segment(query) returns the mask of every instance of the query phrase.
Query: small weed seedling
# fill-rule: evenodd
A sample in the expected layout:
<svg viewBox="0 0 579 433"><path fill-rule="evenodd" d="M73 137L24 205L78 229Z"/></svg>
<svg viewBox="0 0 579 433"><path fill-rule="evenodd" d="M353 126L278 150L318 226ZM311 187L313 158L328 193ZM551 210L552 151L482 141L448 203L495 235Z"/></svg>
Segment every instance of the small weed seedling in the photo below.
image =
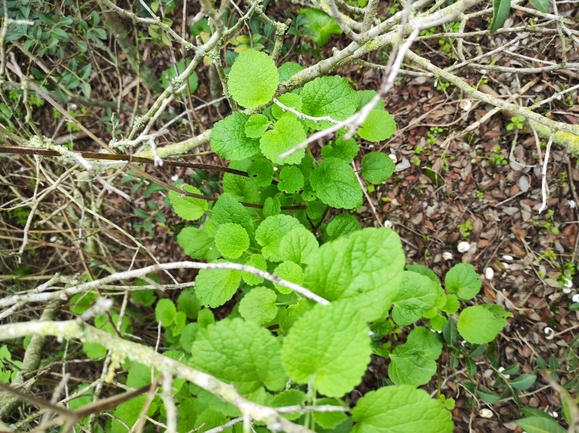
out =
<svg viewBox="0 0 579 433"><path fill-rule="evenodd" d="M469 235L470 233L473 229L473 227L470 220L466 220L463 224L460 224L457 226L460 231L463 238L466 239Z"/></svg>
<svg viewBox="0 0 579 433"><path fill-rule="evenodd" d="M523 129L525 121L525 118L522 116L514 116L511 120L511 122L507 125L506 129L510 131L511 130L515 129L519 130Z"/></svg>
<svg viewBox="0 0 579 433"><path fill-rule="evenodd" d="M431 145L435 145L437 141L437 134L440 134L444 132L444 128L436 126L435 127L431 127L429 132L427 134L427 140Z"/></svg>

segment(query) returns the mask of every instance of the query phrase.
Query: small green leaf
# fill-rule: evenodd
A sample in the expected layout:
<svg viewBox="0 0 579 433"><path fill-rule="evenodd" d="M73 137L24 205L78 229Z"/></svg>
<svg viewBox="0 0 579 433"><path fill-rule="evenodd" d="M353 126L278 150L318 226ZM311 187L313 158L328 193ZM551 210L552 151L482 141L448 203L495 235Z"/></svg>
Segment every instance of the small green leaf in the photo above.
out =
<svg viewBox="0 0 579 433"><path fill-rule="evenodd" d="M438 331L438 332L443 331L444 327L445 326L447 321L446 317L439 315L435 315L430 321L430 325L433 330Z"/></svg>
<svg viewBox="0 0 579 433"><path fill-rule="evenodd" d="M314 224L318 223L326 214L326 210L329 208L325 204L318 200L307 202L306 207L306 214Z"/></svg>
<svg viewBox="0 0 579 433"><path fill-rule="evenodd" d="M266 329L253 322L245 321L239 318L222 320L199 331L191 352L195 354L191 359L192 365L229 383L235 384L243 394L252 392L263 386L273 391L284 389L286 377L282 367L279 344L275 337Z"/></svg>
<svg viewBox="0 0 579 433"><path fill-rule="evenodd" d="M451 414L440 401L432 399L424 390L417 389L410 385L397 385L382 388L376 391L369 392L357 402L356 406L352 411L352 417L356 424L351 433L452 433L454 429Z"/></svg>
<svg viewBox="0 0 579 433"><path fill-rule="evenodd" d="M161 299L158 303L155 310L156 314L156 319L158 322L162 322L162 326L166 327L170 326L173 322L175 318L176 313L176 309L174 304L171 300L167 299Z"/></svg>
<svg viewBox="0 0 579 433"><path fill-rule="evenodd" d="M453 314L459 310L460 304L456 295L451 294L446 296L446 301L444 306L442 310L448 313Z"/></svg>
<svg viewBox="0 0 579 433"><path fill-rule="evenodd" d="M508 17L510 10L510 6L511 0L493 0L493 18L492 23L490 28L490 32L493 33L501 27L504 23Z"/></svg>
<svg viewBox="0 0 579 433"><path fill-rule="evenodd" d="M194 431L203 432L210 431L223 425L227 423L229 420L227 417L218 411L209 408L209 409L204 410L196 417L193 429L187 429L182 431ZM233 429L230 427L223 430L223 433L233 433ZM190 416L188 413L186 416Z"/></svg>
<svg viewBox="0 0 579 433"><path fill-rule="evenodd" d="M138 291L131 291L131 297L133 301L137 304L142 305L147 307L152 305L157 299L156 294L155 296L155 291L151 290L140 290Z"/></svg>
<svg viewBox="0 0 579 433"><path fill-rule="evenodd" d="M525 390L531 387L535 382L537 378L535 374L523 374L509 381L509 385L514 388L521 390Z"/></svg>
<svg viewBox="0 0 579 433"><path fill-rule="evenodd" d="M177 235L177 240L179 244L183 249L186 254L192 258L200 260L216 260L219 256L219 252L215 246L213 238L209 237L205 229L200 229L193 227L186 227Z"/></svg>
<svg viewBox="0 0 579 433"><path fill-rule="evenodd" d="M304 177L301 171L298 167L294 166L284 166L280 172L280 179L278 185L278 189L287 193L292 194L298 192L304 185Z"/></svg>
<svg viewBox="0 0 579 433"><path fill-rule="evenodd" d="M239 201L251 203L261 203L261 190L254 181L249 178L229 173L225 173L223 177L222 186L224 193L228 193ZM229 164L229 168L244 171L246 171L251 163L249 159L238 161L233 161Z"/></svg>
<svg viewBox="0 0 579 433"><path fill-rule="evenodd" d="M276 122L273 130L270 130L264 133L260 141L260 148L264 156L268 158L276 164L299 164L305 154L305 150L301 150L297 151L283 159L279 159L279 155L290 150L302 142L307 138L304 128L301 122L294 118L284 116Z"/></svg>
<svg viewBox="0 0 579 433"><path fill-rule="evenodd" d="M478 390L477 391L477 395L485 402L489 404L494 404L498 403L501 399L500 395L498 393L490 391L480 389Z"/></svg>
<svg viewBox="0 0 579 433"><path fill-rule="evenodd" d="M257 159L249 166L247 171L249 178L255 182L258 186L263 187L267 187L272 183L274 171L273 164L267 159L262 157Z"/></svg>
<svg viewBox="0 0 579 433"><path fill-rule="evenodd" d="M336 208L354 209L362 205L362 191L354 173L351 167L344 161L335 157L331 157L321 162L319 166L310 175L310 183L317 196L321 201L329 206Z"/></svg>
<svg viewBox="0 0 579 433"><path fill-rule="evenodd" d="M208 327L210 325L215 323L215 318L212 311L210 309L204 308L205 309L201 309L198 315L197 322L200 330Z"/></svg>
<svg viewBox="0 0 579 433"><path fill-rule="evenodd" d="M539 11L544 13L548 13L550 8L550 1L548 0L530 0L531 4Z"/></svg>
<svg viewBox="0 0 579 433"><path fill-rule="evenodd" d="M224 223L219 226L215 236L215 243L218 249L225 258L234 259L240 257L250 244L250 240L247 232L241 225L233 223Z"/></svg>
<svg viewBox="0 0 579 433"><path fill-rule="evenodd" d="M234 161L245 159L259 153L259 141L247 136L245 130L245 126L250 116L237 112L216 123L213 127L211 134L211 142L210 140L211 149L223 158Z"/></svg>
<svg viewBox="0 0 579 433"><path fill-rule="evenodd" d="M320 10L314 9L301 9L299 13L306 16L309 22L305 25L308 31L308 34L314 42L320 46L325 45L332 34L342 34L342 31L336 20Z"/></svg>
<svg viewBox="0 0 579 433"><path fill-rule="evenodd" d="M347 213L341 213L332 219L328 224L326 228L326 233L331 240L336 239L343 236L346 236L352 233L361 229L359 221L353 216Z"/></svg>
<svg viewBox="0 0 579 433"><path fill-rule="evenodd" d="M410 384L418 386L428 383L436 372L436 361L440 355L442 350L442 344L439 340L436 334L423 327L417 327L411 331L405 344L397 346L392 354L390 355L391 363L388 369L388 373L391 380L396 384Z"/></svg>
<svg viewBox="0 0 579 433"><path fill-rule="evenodd" d="M352 162L358 153L360 148L357 142L353 139L346 140L342 137L338 137L333 144L322 147L321 151L322 155L325 159L332 157L335 157L343 160L348 163Z"/></svg>
<svg viewBox="0 0 579 433"><path fill-rule="evenodd" d="M281 206L280 199L277 197L267 197L264 203L263 212L263 216L266 218L272 216L279 215L281 212Z"/></svg>
<svg viewBox="0 0 579 433"><path fill-rule="evenodd" d="M171 329L172 334L176 337L180 335L181 332L185 326L186 325L187 317L185 313L181 311L178 311L175 316L174 322L173 323Z"/></svg>
<svg viewBox="0 0 579 433"><path fill-rule="evenodd" d="M294 389L290 389L277 394L274 396L271 402L271 407L277 408L278 407L294 406L303 404L307 400L307 395L301 391ZM290 420L294 420L300 417L302 415L298 412L290 414L283 414L284 417Z"/></svg>
<svg viewBox="0 0 579 433"><path fill-rule="evenodd" d="M300 113L302 109L302 102L301 98L298 94L292 93L288 93L280 96L278 100L287 107L295 108ZM283 115L290 116L294 116L295 119L295 114L288 114L288 111L284 111L281 107L276 104L272 105L272 114L276 119L280 119Z"/></svg>
<svg viewBox="0 0 579 433"><path fill-rule="evenodd" d="M265 260L262 255L257 254L253 254L248 259L245 264L262 270L267 270L267 264ZM263 278L253 274L246 272L242 272L242 277L246 284L251 285L249 286L254 286L263 282Z"/></svg>
<svg viewBox="0 0 579 433"><path fill-rule="evenodd" d="M291 261L285 261L278 265L275 270L274 273L284 280L300 285L303 285L304 273L302 267L295 263ZM280 292L284 294L288 294L292 292L292 290L286 287L274 283L274 287Z"/></svg>
<svg viewBox="0 0 579 433"><path fill-rule="evenodd" d="M222 194L217 201L212 210L210 222L216 230L221 224L228 223L235 223L241 225L251 237L254 232L253 221L246 208L241 204L230 194Z"/></svg>
<svg viewBox="0 0 579 433"><path fill-rule="evenodd" d="M452 294L456 294L460 300L470 300L478 294L482 286L480 278L473 265L460 263L452 267L447 273L445 277L445 286L448 292Z"/></svg>
<svg viewBox="0 0 579 433"><path fill-rule="evenodd" d="M469 342L478 344L487 343L493 340L506 325L507 321L503 318L492 312L483 305L468 307L461 312L457 325L458 331L463 338Z"/></svg>
<svg viewBox="0 0 579 433"><path fill-rule="evenodd" d="M262 254L268 260L275 262L279 262L289 260L299 263L303 261L311 254L317 250L318 243L314 235L302 226L298 219L286 215L281 214L265 218L256 231L256 240L262 247Z"/></svg>
<svg viewBox="0 0 579 433"><path fill-rule="evenodd" d="M565 433L568 431L551 418L539 417L532 417L521 419L515 422L528 433Z"/></svg>
<svg viewBox="0 0 579 433"><path fill-rule="evenodd" d="M267 129L269 124L267 117L261 114L255 114L250 116L245 125L245 132L246 136L250 138L259 139Z"/></svg>
<svg viewBox="0 0 579 433"><path fill-rule="evenodd" d="M301 93L302 101L302 107L304 114L315 117L320 117L329 116L336 120L344 120L355 112L358 102L356 92L349 85L345 78L338 76L327 76L318 78L307 83L304 87ZM329 122L325 121L315 124L316 129L323 129L331 125Z"/></svg>
<svg viewBox="0 0 579 433"><path fill-rule="evenodd" d="M257 323L259 325L265 324L273 320L277 314L277 308L275 304L277 297L276 293L272 290L261 286L253 288L248 292L240 302L239 307L239 312L245 320Z"/></svg>
<svg viewBox="0 0 579 433"><path fill-rule="evenodd" d="M371 101L377 93L375 90L357 90L358 105L356 111L358 111ZM377 105L372 110L384 111L385 108L383 99L380 99Z"/></svg>
<svg viewBox="0 0 579 433"><path fill-rule="evenodd" d="M358 131L358 135L365 140L372 142L377 142L385 140L391 137L396 130L396 124L392 115L391 115L385 111L379 110L372 110Z"/></svg>
<svg viewBox="0 0 579 433"><path fill-rule="evenodd" d="M200 305L199 301L196 296L193 288L187 288L179 295L177 305L177 309L184 312L188 318L192 319L196 319L200 309Z"/></svg>
<svg viewBox="0 0 579 433"><path fill-rule="evenodd" d="M183 219L192 221L200 218L208 207L207 201L183 195L183 196L174 191L169 190L169 199L176 213ZM197 194L201 194L201 191L194 187L189 185L185 185L184 190L190 193Z"/></svg>
<svg viewBox="0 0 579 433"><path fill-rule="evenodd" d="M279 76L279 81L283 83L290 79L292 76L305 69L302 65L294 62L286 62L280 66L278 70Z"/></svg>
<svg viewBox="0 0 579 433"><path fill-rule="evenodd" d="M145 406L146 402L146 395L141 395L126 402L119 404L114 411L112 415L116 418L113 421L110 429L111 433L127 432L127 426L131 429L138 419L141 412ZM158 409L159 405L158 398L157 396L148 406L146 413L149 416L153 416ZM117 420L122 420L122 425L121 422Z"/></svg>
<svg viewBox="0 0 579 433"><path fill-rule="evenodd" d="M195 291L198 298L202 305L214 308L221 306L231 299L237 290L241 280L241 272L236 270L224 269L206 270L200 270L195 283Z"/></svg>
<svg viewBox="0 0 579 433"><path fill-rule="evenodd" d="M59 28L53 28L51 32L52 35L59 39L69 40L70 38L68 34L63 29Z"/></svg>
<svg viewBox="0 0 579 433"><path fill-rule="evenodd" d="M373 184L379 184L391 177L395 170L396 166L390 157L384 153L378 152L372 152L365 155L362 160L362 176L369 182Z"/></svg>
<svg viewBox="0 0 579 433"><path fill-rule="evenodd" d="M425 313L433 307L437 296L436 283L427 277L410 271L404 271L401 286L397 295L393 300L394 308L392 312L392 317L398 326L406 326L411 324L423 317Z"/></svg>
<svg viewBox="0 0 579 433"><path fill-rule="evenodd" d="M330 397L340 397L351 390L359 384L370 360L371 349L366 323L349 302L337 302L327 306L317 305L298 319L283 342L282 355L284 367L291 379L303 385L313 379L316 389L321 393Z"/></svg>
<svg viewBox="0 0 579 433"><path fill-rule="evenodd" d="M326 429L333 429L343 422L347 417L344 412L314 412L314 418L315 422L321 426ZM326 398L316 399L315 405L318 406L328 405L333 406L344 406L334 399Z"/></svg>
<svg viewBox="0 0 579 433"><path fill-rule="evenodd" d="M228 78L228 82L229 90L234 100L242 106L246 108L255 108L271 101L279 83L279 77L275 63L272 58L264 53L250 49L240 53L231 68Z"/></svg>

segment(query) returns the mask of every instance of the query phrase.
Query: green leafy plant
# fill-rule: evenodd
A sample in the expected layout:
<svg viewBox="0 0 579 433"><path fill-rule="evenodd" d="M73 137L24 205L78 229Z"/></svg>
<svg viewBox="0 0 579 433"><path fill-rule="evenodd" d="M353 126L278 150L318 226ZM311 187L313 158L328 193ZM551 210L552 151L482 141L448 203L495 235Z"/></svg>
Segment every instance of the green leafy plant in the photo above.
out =
<svg viewBox="0 0 579 433"><path fill-rule="evenodd" d="M535 221L533 224L537 227L546 229L554 234L559 234L560 230L559 229L556 225L554 221L554 210L550 209L547 212L545 221Z"/></svg>
<svg viewBox="0 0 579 433"><path fill-rule="evenodd" d="M429 132L427 134L427 140L431 145L435 145L437 141L437 134L440 134L444 132L444 129L441 127L435 126L430 128Z"/></svg>
<svg viewBox="0 0 579 433"><path fill-rule="evenodd" d="M437 90L444 91L450 86L450 83L448 82L443 81L439 81L437 85Z"/></svg>
<svg viewBox="0 0 579 433"><path fill-rule="evenodd" d="M525 122L525 118L522 116L514 116L511 120L511 122L507 125L506 130L511 130L515 128L520 131L523 127Z"/></svg>
<svg viewBox="0 0 579 433"><path fill-rule="evenodd" d="M463 238L467 238L472 230L474 229L470 220L466 220L463 224L459 224L457 227L460 231Z"/></svg>
<svg viewBox="0 0 579 433"><path fill-rule="evenodd" d="M490 163L494 165L507 165L508 161L504 154L501 152L501 148L500 146L496 146L492 148L492 153L489 158L488 157Z"/></svg>
<svg viewBox="0 0 579 433"><path fill-rule="evenodd" d="M221 177L196 169L189 178L173 183L180 190L169 192L130 171L121 181L145 198L137 207L135 229L151 235L157 227L169 228L186 255L199 262L187 282L195 284L176 295L158 289L161 280L156 274L143 277L131 287L129 302L94 317L87 313L101 300L95 291L69 297L71 314L91 316L96 327L114 336L133 332L134 323L124 314L129 310L133 318L157 321L164 356L215 377L194 373L211 384L204 389L165 369L162 396L141 396L116 406L101 426L81 421L88 430L121 433L133 428L142 414L167 422L173 405L177 432L204 431L248 418L248 413L208 392L218 379L234 386L226 389L232 395L239 393L250 402L274 408L293 406L295 412L283 416L314 431L370 433L390 431L451 432L454 400L443 395L440 385L435 399L419 388L440 376L442 362L453 368L464 367L472 380L460 384L473 396L469 404L490 403L509 398L519 404L519 391L528 390L545 367L520 375L518 365L500 367L494 341L512 315L499 305L475 302L482 286L474 265L455 264L441 278L426 266L407 265L399 236L386 227L362 229L356 215L363 206L363 189L372 192L392 177L396 167L386 153L361 151L391 138L397 125L381 101L356 129L350 119L377 94L373 91L354 89L352 81L337 75L291 81L304 67L285 60L289 45L262 8L258 7L254 17L223 11L220 23L204 18L191 26L191 35L206 44L218 23L228 27L218 48L232 45L224 56L228 67L223 70L213 50L195 51L216 69L234 113L214 123L210 139L211 149L230 169ZM69 52L88 53L87 40L99 45L107 37L97 12L61 19L37 14L35 1L9 1L11 18L37 20L29 27L10 24L9 37L19 37L40 53L64 54L57 81L64 91L79 90L89 97L94 64ZM82 349L90 360L110 356L109 381L118 368L122 385L134 389L152 384L161 363L143 365L126 354L82 339ZM342 31L336 20L318 9L303 9L287 30L289 35L303 37L305 31L318 47ZM352 402L349 396L361 382L372 356L387 359L388 370L384 385ZM197 74L176 80L191 63L186 58L161 74L162 87L197 89ZM0 348L0 380L12 379L19 366L5 346ZM555 422L529 409L519 424L527 430L551 427ZM489 359L497 380L489 387L474 380L481 357ZM173 24L166 16L178 3L164 0L139 3L162 13L162 24ZM335 129L319 150L306 147L308 136L331 127ZM171 46L165 26L152 24L147 26L154 43ZM114 138L124 133L111 108L107 108L103 119ZM569 370L577 374L577 341L571 341L565 354ZM434 126L427 133L427 142L433 146L446 129ZM91 390L69 404L74 409L93 401ZM0 117L10 125L15 114L1 102ZM497 165L508 163L497 146L489 160ZM439 40L443 52L453 53L454 37ZM445 180L427 166L426 175L439 187ZM182 221L167 227L167 217L171 207ZM458 227L465 239L473 229L469 219ZM419 166L424 148L415 148L413 162ZM347 0L352 8L365 7L367 0ZM552 213L542 226L555 233ZM300 52L317 53L308 43L301 43ZM521 129L524 121L514 118L509 129ZM42 72L32 70L35 79L50 83ZM446 31L459 32L460 23L450 23ZM549 362L549 375L564 368ZM443 155L445 170L456 157ZM440 80L437 89L445 92L450 83ZM315 412L320 404L338 411ZM22 214L9 214L24 222L27 210ZM434 29L422 31L422 36L432 36ZM84 391L88 384L81 383L75 391ZM399 6L395 1L389 12L395 13ZM374 25L372 17L360 26ZM420 192L428 182L420 179ZM259 423L255 431L267 431ZM238 425L227 430L241 432Z"/></svg>
<svg viewBox="0 0 579 433"><path fill-rule="evenodd" d="M303 24L307 30L307 33L310 37L317 45L322 46L328 41L332 34L342 34L342 31L340 27L334 19L318 9L303 9L299 12L307 18L307 22Z"/></svg>
<svg viewBox="0 0 579 433"><path fill-rule="evenodd" d="M453 399L433 399L416 387L428 383L437 372L437 363L445 345L454 344L459 336L472 345L489 344L500 331L510 314L497 305L476 305L461 309L460 302L473 299L481 289L480 278L471 265L459 264L448 271L443 286L431 269L416 265L406 266L400 238L389 228L363 229L349 212L362 206L362 188L351 165L361 149L354 138L345 139L346 126L322 151L318 161L298 146L311 133L348 118L376 93L354 91L345 79L335 76L318 78L292 93L280 96L281 101L295 110L288 111L271 104L279 77L296 68L288 63L278 69L266 54L250 49L240 53L229 73L230 94L240 106L255 109L253 115L236 112L215 124L211 137L211 149L230 162L229 167L246 172L248 177L226 172L222 184L223 192L214 203L170 192L168 197L176 213L188 222L176 238L189 257L214 263L234 262L242 268L201 269L191 290L176 304L166 298L156 302L156 318L163 324L170 346L185 350L187 363L238 387L242 394L262 402L270 394L277 404L320 404L345 405L340 399L358 385L373 354L390 358L389 379L394 385L366 394L351 411L351 417L341 412L330 417L308 414L297 420L309 427L335 428L346 424L363 433L394 425L420 422L422 431L452 431L450 412ZM391 136L396 129L392 118L380 104L358 130L358 138L377 142ZM387 154L371 151L360 160L362 178L373 185L385 182L396 168ZM219 418L218 426L237 415L234 407L198 406L191 410L194 421L182 419L191 427L214 416ZM228 318L216 321L211 310L232 302L236 304ZM208 398L204 392L193 388L177 392L178 398ZM402 327L411 327L404 345L384 341L399 333ZM403 402L410 398L420 406L420 420L408 412ZM283 280L272 279L258 270L271 272ZM327 222L329 207L337 210ZM191 184L184 191L199 193Z"/></svg>

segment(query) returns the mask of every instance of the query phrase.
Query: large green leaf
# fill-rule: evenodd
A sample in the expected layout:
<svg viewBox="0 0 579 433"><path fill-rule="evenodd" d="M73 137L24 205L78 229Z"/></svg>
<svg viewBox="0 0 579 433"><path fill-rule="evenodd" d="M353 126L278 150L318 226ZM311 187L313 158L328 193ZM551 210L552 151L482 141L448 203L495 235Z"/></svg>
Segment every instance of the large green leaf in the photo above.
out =
<svg viewBox="0 0 579 433"><path fill-rule="evenodd" d="M168 195L171 203L176 213L182 218L186 220L196 220L200 218L208 207L206 199L204 200L180 194L174 191L170 190ZM201 190L189 185L185 185L184 190L190 193L197 194L201 194Z"/></svg>
<svg viewBox="0 0 579 433"><path fill-rule="evenodd" d="M478 305L465 308L461 313L457 325L458 331L464 339L471 343L481 344L491 342L507 324L506 319L500 315L489 309L487 305Z"/></svg>
<svg viewBox="0 0 579 433"><path fill-rule="evenodd" d="M539 11L544 13L548 13L549 11L551 2L548 0L530 0L531 4Z"/></svg>
<svg viewBox="0 0 579 433"><path fill-rule="evenodd" d="M309 35L314 42L320 46L325 44L332 34L342 34L342 31L336 20L323 12L316 9L303 9L299 12L306 16L308 20L306 26Z"/></svg>
<svg viewBox="0 0 579 433"><path fill-rule="evenodd" d="M337 208L353 209L362 205L362 190L351 167L344 161L334 157L330 157L321 162L319 166L310 175L310 183L318 198L324 203L332 207Z"/></svg>
<svg viewBox="0 0 579 433"><path fill-rule="evenodd" d="M284 340L282 351L283 365L290 378L298 383L304 384L313 379L315 387L320 393L330 397L340 397L351 390L359 384L370 360L371 351L368 328L363 318L359 315L354 306L346 301L334 303L328 306L317 305L298 319Z"/></svg>
<svg viewBox="0 0 579 433"><path fill-rule="evenodd" d="M373 321L384 317L391 305L392 300L398 292L405 262L405 258L400 240L395 232L386 228L369 228L351 233L348 237L342 237L322 245L317 251L308 257L304 281L304 286L330 301L347 298L358 309L366 321Z"/></svg>
<svg viewBox="0 0 579 433"><path fill-rule="evenodd" d="M424 314L432 308L438 295L437 288L437 284L427 277L410 271L404 271L401 286L396 296L393 300L394 308L392 312L392 317L398 326L406 326L411 324L422 318Z"/></svg>
<svg viewBox="0 0 579 433"><path fill-rule="evenodd" d="M211 132L211 142L210 140L211 149L216 152L219 156L232 161L245 159L259 153L259 140L247 136L245 130L245 126L249 118L248 115L241 113L234 113L215 124Z"/></svg>
<svg viewBox="0 0 579 433"><path fill-rule="evenodd" d="M521 419L515 422L528 433L565 433L568 431L564 428L554 420L550 418L542 417L533 417Z"/></svg>
<svg viewBox="0 0 579 433"><path fill-rule="evenodd" d="M501 28L504 23L508 17L510 10L510 6L511 0L493 0L493 18L490 30L491 34L500 28Z"/></svg>
<svg viewBox="0 0 579 433"><path fill-rule="evenodd" d="M195 281L195 293L201 304L214 308L221 306L231 299L239 287L241 280L241 272L236 270L224 269L219 269L209 270L201 269Z"/></svg>
<svg viewBox="0 0 579 433"><path fill-rule="evenodd" d="M382 110L372 110L358 131L359 136L364 139L371 142L378 142L390 138L396 130L396 124L392 115Z"/></svg>
<svg viewBox="0 0 579 433"><path fill-rule="evenodd" d="M260 325L269 322L274 319L277 313L277 308L275 304L277 297L276 293L272 290L261 286L254 288L244 296L239 305L239 312L244 319L248 321L254 322Z"/></svg>
<svg viewBox="0 0 579 433"><path fill-rule="evenodd" d="M300 222L296 218L286 215L281 214L266 218L259 226L256 232L256 240L262 247L262 254L268 260L275 262L279 262L289 260L299 264L303 262L313 253L318 249L318 243L314 235L302 226Z"/></svg>
<svg viewBox="0 0 579 433"><path fill-rule="evenodd" d="M326 76L317 78L307 83L301 92L303 112L308 115L316 117L330 116L334 119L339 120L344 120L354 113L357 107L358 99L355 91L349 85L346 79L338 76ZM331 125L328 121L323 121L314 126L319 129L323 129Z"/></svg>
<svg viewBox="0 0 579 433"><path fill-rule="evenodd" d="M470 300L478 294L482 286L479 274L475 270L474 265L461 263L452 267L447 273L445 277L445 287L449 293L457 295L458 299L463 300Z"/></svg>
<svg viewBox="0 0 579 433"><path fill-rule="evenodd" d="M246 230L250 237L253 236L254 231L253 222L246 208L241 204L230 194L222 194L215 204L212 210L212 215L210 220L212 229L216 232L221 224L230 223L238 224Z"/></svg>
<svg viewBox="0 0 579 433"><path fill-rule="evenodd" d="M299 164L306 153L304 149L297 151L283 159L279 159L279 155L290 150L302 142L307 138L304 128L301 122L295 118L287 116L283 116L276 123L273 130L270 130L264 133L260 141L260 148L264 156L276 164Z"/></svg>
<svg viewBox="0 0 579 433"><path fill-rule="evenodd" d="M249 249L250 241L249 236L245 228L238 224L234 223L225 223L220 225L215 235L215 244L220 252L225 258L234 259L239 258L248 247Z"/></svg>
<svg viewBox="0 0 579 433"><path fill-rule="evenodd" d="M362 160L362 176L369 182L373 184L379 184L385 181L392 176L396 168L395 164L389 156L381 152L372 152L365 155Z"/></svg>
<svg viewBox="0 0 579 433"><path fill-rule="evenodd" d="M226 382L235 384L242 393L250 393L263 386L273 391L280 390L285 386L286 376L282 367L279 343L269 331L255 323L236 318L226 319L199 330L191 351L193 355L191 362L194 367L213 375Z"/></svg>
<svg viewBox="0 0 579 433"><path fill-rule="evenodd" d="M233 99L245 108L253 108L268 103L273 97L279 83L279 77L275 63L271 57L264 53L251 49L240 53L231 68L228 78L228 86Z"/></svg>
<svg viewBox="0 0 579 433"><path fill-rule="evenodd" d="M432 399L425 391L417 389L410 385L397 385L382 388L368 393L358 401L352 412L353 419L356 424L351 433L452 433L454 428L450 412L446 410L440 401Z"/></svg>

